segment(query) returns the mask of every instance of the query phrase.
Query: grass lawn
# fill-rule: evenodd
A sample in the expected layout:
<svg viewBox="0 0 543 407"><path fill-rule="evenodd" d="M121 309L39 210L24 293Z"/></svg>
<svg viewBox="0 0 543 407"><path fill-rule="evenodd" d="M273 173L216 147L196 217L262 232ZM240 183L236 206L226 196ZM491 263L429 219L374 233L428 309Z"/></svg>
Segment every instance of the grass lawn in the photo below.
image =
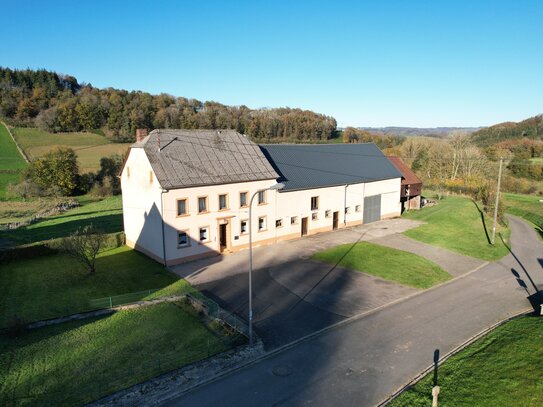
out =
<svg viewBox="0 0 543 407"><path fill-rule="evenodd" d="M12 132L18 143L28 156L31 161L58 147L68 147L74 149L77 154L81 173L95 171L99 169L99 162L100 158L114 154L124 154L127 150L130 144L128 143L113 143L104 136L88 132L62 133L53 134L36 128L14 128Z"/></svg>
<svg viewBox="0 0 543 407"><path fill-rule="evenodd" d="M10 182L14 184L19 182L20 173L27 165L26 161L22 157L4 125L0 123L0 199L4 199L7 186Z"/></svg>
<svg viewBox="0 0 543 407"><path fill-rule="evenodd" d="M539 202L543 197L539 196L514 194L510 193L503 194L505 203L507 207L506 212L523 218L533 224L542 239L543 237L543 202Z"/></svg>
<svg viewBox="0 0 543 407"><path fill-rule="evenodd" d="M543 363L543 318L530 316L513 320L498 328L449 359L438 370L438 383L440 387L439 406L540 406L543 399L542 367ZM431 406L431 389L433 385L433 373L430 373L413 387L403 393L388 405L392 407L415 406Z"/></svg>
<svg viewBox="0 0 543 407"><path fill-rule="evenodd" d="M33 243L66 236L72 233L82 226L92 223L98 228L107 233L119 232L123 230L122 209L122 204L121 195L109 197L98 201L93 200L87 196L78 197L81 203L80 207L69 210L59 215L50 217L29 226L11 231L0 232L0 237L8 239L21 244Z"/></svg>
<svg viewBox="0 0 543 407"><path fill-rule="evenodd" d="M0 335L0 405L7 407L14 406L78 406L163 373L226 350L236 344L242 343L240 338L225 335L223 330L204 324L193 309L181 303L166 303L138 309L121 311L107 317L73 322L33 330L21 333L16 337Z"/></svg>
<svg viewBox="0 0 543 407"><path fill-rule="evenodd" d="M406 212L403 217L426 222L426 224L414 229L404 232L405 235L416 240L480 259L491 261L499 259L507 254L508 250L502 242L497 233L502 233L504 240L508 239L510 233L508 229L501 227L497 230L496 243L493 247L489 242L492 226L492 220L485 216L484 221L474 202L467 197L450 196L438 201L437 205L419 210Z"/></svg>
<svg viewBox="0 0 543 407"><path fill-rule="evenodd" d="M449 280L451 276L434 263L420 256L411 253L366 242L361 243L340 245L313 255L313 259L332 264L336 264L349 269L361 271L381 278L417 288L427 288L439 283Z"/></svg>
<svg viewBox="0 0 543 407"><path fill-rule="evenodd" d="M165 287L165 294L171 294L189 288L186 281L167 271L159 264L140 253L126 247L103 251L97 260L97 272L90 274L71 258L60 254L17 261L0 266L0 326L5 326L13 321L15 317L27 322L60 316L88 310L90 300L109 296Z"/></svg>

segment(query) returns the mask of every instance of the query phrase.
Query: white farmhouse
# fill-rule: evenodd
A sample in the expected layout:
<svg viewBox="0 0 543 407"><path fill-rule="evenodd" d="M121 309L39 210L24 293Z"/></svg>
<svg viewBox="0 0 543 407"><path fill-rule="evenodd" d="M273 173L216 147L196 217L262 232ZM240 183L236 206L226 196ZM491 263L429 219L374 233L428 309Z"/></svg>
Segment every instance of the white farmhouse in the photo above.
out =
<svg viewBox="0 0 543 407"><path fill-rule="evenodd" d="M132 145L121 174L124 225L127 244L166 265L172 265L209 256L237 251L249 247L249 203L252 195L256 193L252 211L253 245L261 245L400 215L401 174L374 144L280 145L257 145L244 136L232 130L154 130L146 137L139 135L136 143ZM278 182L285 184L282 190L266 190Z"/></svg>

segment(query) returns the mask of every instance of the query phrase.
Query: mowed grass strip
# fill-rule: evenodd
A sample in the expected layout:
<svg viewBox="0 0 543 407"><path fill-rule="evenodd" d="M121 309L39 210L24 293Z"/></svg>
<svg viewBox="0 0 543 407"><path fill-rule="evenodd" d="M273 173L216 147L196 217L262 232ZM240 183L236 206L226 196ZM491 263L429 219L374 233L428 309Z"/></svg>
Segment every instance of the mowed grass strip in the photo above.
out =
<svg viewBox="0 0 543 407"><path fill-rule="evenodd" d="M543 202L539 201L543 199L543 197L539 196L504 193L504 201L506 205L506 212L523 218L533 224L540 237L543 238Z"/></svg>
<svg viewBox="0 0 543 407"><path fill-rule="evenodd" d="M143 308L121 311L104 318L85 320L46 327L21 333L16 337L5 335L0 335L0 405L7 407L14 406L76 406L81 405L166 372L226 350L239 341L239 337L227 337L222 331L209 329L198 317L195 311L187 305L179 303L164 303Z"/></svg>
<svg viewBox="0 0 543 407"><path fill-rule="evenodd" d="M56 133L49 133L40 129L34 128L14 128L13 134L19 144L31 160L35 159L58 147L66 147L74 149L77 154L81 173L95 171L99 169L100 158L114 154L124 154L128 149L130 143L113 143L102 135L86 132Z"/></svg>
<svg viewBox="0 0 543 407"><path fill-rule="evenodd" d="M497 233L501 233L504 240L508 239L510 231L506 228L500 227L497 230L495 245L489 243L492 226L492 220L486 216L482 216L474 202L470 199L465 197L451 196L439 201L435 206L424 208L418 211L410 211L404 214L405 218L423 221L427 223L403 233L411 238L428 244L438 246L465 255L490 261L499 259L507 254L508 250Z"/></svg>
<svg viewBox="0 0 543 407"><path fill-rule="evenodd" d="M90 306L90 300L146 290L164 288L163 295L170 295L190 289L188 283L165 269L159 264L140 253L125 246L100 253L97 262L97 271L92 275L70 257L58 254L13 262L0 266L0 327L11 325L17 320L28 322L62 316L88 310Z"/></svg>
<svg viewBox="0 0 543 407"><path fill-rule="evenodd" d="M543 321L542 317L526 316L506 323L452 357L438 368L438 383L440 387L439 406L540 406L543 399L542 369L543 361ZM415 406L431 406L432 402L433 372L388 404L392 407ZM433 351L429 350L429 361L430 363Z"/></svg>
<svg viewBox="0 0 543 407"><path fill-rule="evenodd" d="M15 184L19 182L20 172L28 165L19 152L6 127L0 122L0 199L4 199L6 194L6 189L9 183Z"/></svg>
<svg viewBox="0 0 543 407"><path fill-rule="evenodd" d="M90 200L85 196L80 198L81 206L65 212L59 215L50 217L28 226L10 231L0 232L0 236L18 243L23 244L35 243L68 236L79 228L92 223L97 228L106 233L113 233L123 231L122 208L122 200L120 195L110 197L97 201Z"/></svg>
<svg viewBox="0 0 543 407"><path fill-rule="evenodd" d="M400 250L385 247L367 242L360 242L353 244L343 244L314 254L312 258L316 260L363 272L391 281L412 287L425 289L442 282L449 280L451 276L434 263L418 255Z"/></svg>

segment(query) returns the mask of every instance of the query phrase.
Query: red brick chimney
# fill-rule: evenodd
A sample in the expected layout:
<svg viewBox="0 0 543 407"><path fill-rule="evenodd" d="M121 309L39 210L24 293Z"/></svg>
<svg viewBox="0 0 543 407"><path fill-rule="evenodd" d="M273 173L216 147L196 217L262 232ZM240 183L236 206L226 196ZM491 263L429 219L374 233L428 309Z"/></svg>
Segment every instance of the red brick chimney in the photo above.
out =
<svg viewBox="0 0 543 407"><path fill-rule="evenodd" d="M146 129L137 129L136 132L136 142L141 142L148 134L148 130Z"/></svg>

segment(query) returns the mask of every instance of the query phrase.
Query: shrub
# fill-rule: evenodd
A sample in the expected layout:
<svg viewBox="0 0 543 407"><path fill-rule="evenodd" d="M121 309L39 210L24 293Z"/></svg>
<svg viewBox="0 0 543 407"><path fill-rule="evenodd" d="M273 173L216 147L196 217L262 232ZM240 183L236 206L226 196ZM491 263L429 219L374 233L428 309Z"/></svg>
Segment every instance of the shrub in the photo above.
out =
<svg viewBox="0 0 543 407"><path fill-rule="evenodd" d="M90 273L95 273L95 268L96 258L106 239L105 235L91 224L79 229L74 233L68 237L62 239L60 243L60 249L79 262L86 266Z"/></svg>

